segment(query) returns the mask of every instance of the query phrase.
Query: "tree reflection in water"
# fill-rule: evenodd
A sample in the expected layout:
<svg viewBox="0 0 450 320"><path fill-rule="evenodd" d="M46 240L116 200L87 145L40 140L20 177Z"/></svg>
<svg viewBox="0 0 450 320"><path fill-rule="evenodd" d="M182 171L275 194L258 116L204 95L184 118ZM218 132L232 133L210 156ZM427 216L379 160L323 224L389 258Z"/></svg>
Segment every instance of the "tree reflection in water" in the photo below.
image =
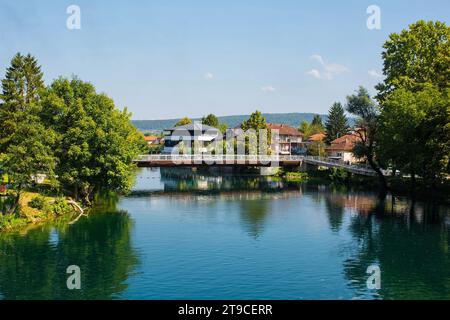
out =
<svg viewBox="0 0 450 320"><path fill-rule="evenodd" d="M0 291L4 299L111 299L116 297L127 288L127 278L136 266L138 260L130 241L132 222L126 212L107 212L98 214L92 214L87 218L80 219L76 224L56 228L46 226L30 231L25 235L13 234L0 236ZM66 270L69 265L78 265L81 270L81 290L68 290L66 285L67 277Z"/></svg>
<svg viewBox="0 0 450 320"><path fill-rule="evenodd" d="M385 299L430 299L435 298L450 299L450 263L449 248L450 240L449 215L448 208L439 206L434 203L419 203L405 199L400 200L390 196L384 201L380 201L374 196L336 193L326 196L328 204L331 230L335 230L337 207L353 212L350 219L349 230L353 240L352 249L344 263L344 272L351 286L355 290L358 297L370 296ZM366 283L368 276L366 272L367 267L374 264L381 268L381 289L377 291L371 291L367 289Z"/></svg>

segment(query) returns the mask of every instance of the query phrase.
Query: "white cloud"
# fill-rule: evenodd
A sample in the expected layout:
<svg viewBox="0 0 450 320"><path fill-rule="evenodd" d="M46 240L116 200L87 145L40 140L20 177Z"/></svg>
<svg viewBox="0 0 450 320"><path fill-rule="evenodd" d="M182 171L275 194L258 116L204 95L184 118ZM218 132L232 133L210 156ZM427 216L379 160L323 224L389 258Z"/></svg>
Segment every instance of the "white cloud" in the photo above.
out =
<svg viewBox="0 0 450 320"><path fill-rule="evenodd" d="M204 78L207 80L211 80L215 77L214 76L211 72L207 72L206 74L205 72Z"/></svg>
<svg viewBox="0 0 450 320"><path fill-rule="evenodd" d="M349 69L345 66L335 63L329 63L324 60L321 55L315 54L310 57L310 58L315 61L319 64L321 68L320 69L322 70L317 69L313 69L308 71L307 74L308 74L318 79L332 80L335 76L343 73L349 71Z"/></svg>
<svg viewBox="0 0 450 320"><path fill-rule="evenodd" d="M270 85L266 86L261 87L261 90L265 92L273 92L277 90L272 86Z"/></svg>
<svg viewBox="0 0 450 320"><path fill-rule="evenodd" d="M310 70L306 73L318 79L321 79L321 76L320 71L319 71L316 69L312 69Z"/></svg>
<svg viewBox="0 0 450 320"><path fill-rule="evenodd" d="M382 78L383 76L382 74L373 69L372 69L368 71L368 73L371 77L376 78Z"/></svg>

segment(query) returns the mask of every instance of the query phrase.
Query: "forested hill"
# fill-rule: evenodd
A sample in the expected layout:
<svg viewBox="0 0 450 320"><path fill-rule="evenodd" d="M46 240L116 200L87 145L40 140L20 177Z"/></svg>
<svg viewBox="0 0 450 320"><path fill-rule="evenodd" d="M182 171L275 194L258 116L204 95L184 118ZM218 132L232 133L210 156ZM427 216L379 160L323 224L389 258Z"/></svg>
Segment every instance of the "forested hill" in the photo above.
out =
<svg viewBox="0 0 450 320"><path fill-rule="evenodd" d="M313 113L271 113L269 114L263 114L263 115L268 123L281 123L290 125L298 129L300 123L303 121L311 122L315 114ZM161 130L173 127L179 119L169 119L167 120L134 120L132 121L136 128L142 131L157 130ZM221 123L226 123L230 127L234 127L240 124L245 120L249 118L249 115L234 115L232 116L226 116L218 117ZM324 123L327 117L326 115L321 115ZM191 119L199 121L202 119L196 118Z"/></svg>

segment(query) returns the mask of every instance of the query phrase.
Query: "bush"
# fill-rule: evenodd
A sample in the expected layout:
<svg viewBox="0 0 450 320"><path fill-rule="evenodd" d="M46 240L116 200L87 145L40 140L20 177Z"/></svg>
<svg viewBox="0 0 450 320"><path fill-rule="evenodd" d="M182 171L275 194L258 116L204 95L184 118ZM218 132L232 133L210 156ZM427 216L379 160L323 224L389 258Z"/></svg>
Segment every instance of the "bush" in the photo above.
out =
<svg viewBox="0 0 450 320"><path fill-rule="evenodd" d="M330 171L329 178L334 182L339 183L343 183L347 181L348 179L348 174L345 169L341 168L336 168L334 167L330 169Z"/></svg>
<svg viewBox="0 0 450 320"><path fill-rule="evenodd" d="M42 210L43 210L45 206L47 201L45 198L45 197L38 195L40 196L37 196L28 202L28 206L35 209Z"/></svg>
<svg viewBox="0 0 450 320"><path fill-rule="evenodd" d="M285 178L287 181L298 182L304 181L308 180L308 174L305 172L288 172L285 174Z"/></svg>
<svg viewBox="0 0 450 320"><path fill-rule="evenodd" d="M74 210L72 208L67 202L64 198L57 198L53 204L52 203L51 209L52 213L53 213L58 216L64 215L65 214L70 213Z"/></svg>

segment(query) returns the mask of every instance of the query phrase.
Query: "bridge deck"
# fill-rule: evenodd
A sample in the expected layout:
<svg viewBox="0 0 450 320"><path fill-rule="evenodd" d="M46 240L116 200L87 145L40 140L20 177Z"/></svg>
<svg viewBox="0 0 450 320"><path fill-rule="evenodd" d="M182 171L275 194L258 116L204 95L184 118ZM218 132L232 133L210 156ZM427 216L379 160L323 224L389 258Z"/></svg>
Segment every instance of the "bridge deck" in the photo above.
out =
<svg viewBox="0 0 450 320"><path fill-rule="evenodd" d="M267 167L273 166L290 167L300 166L305 163L317 166L332 168L342 168L347 171L356 174L369 176L373 176L377 173L367 165L346 163L342 161L320 157L288 155L269 155L265 156L251 155L161 155L141 155L134 162L140 167L168 167L183 166L192 167L213 165L214 166L244 166Z"/></svg>
<svg viewBox="0 0 450 320"><path fill-rule="evenodd" d="M200 156L180 155L142 155L134 162L140 167L163 167L186 166L206 166L210 165L219 166L255 166L259 167L280 166L299 166L303 160L303 156L251 156L247 155L237 156L230 156L226 155L218 156L204 155Z"/></svg>

